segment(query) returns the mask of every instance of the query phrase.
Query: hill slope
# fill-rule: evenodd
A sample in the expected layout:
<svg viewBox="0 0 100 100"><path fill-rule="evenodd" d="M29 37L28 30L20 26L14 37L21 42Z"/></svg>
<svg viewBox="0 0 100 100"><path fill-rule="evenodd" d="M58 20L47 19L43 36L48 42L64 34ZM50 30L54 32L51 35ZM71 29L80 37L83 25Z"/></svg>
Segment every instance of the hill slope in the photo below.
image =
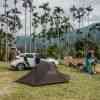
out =
<svg viewBox="0 0 100 100"><path fill-rule="evenodd" d="M91 30L91 34L92 35L94 35L94 37L96 33L96 36L97 41L100 41L100 23L94 23L96 24L92 24L83 28L82 28L79 30L83 33L81 35L77 35L76 37L76 33L79 34L76 32L72 32L63 34L66 36L64 36L66 39L67 40L71 38L71 36L73 40L74 39L78 36L85 36L88 32L89 34L90 29ZM17 48L24 48L25 38L25 36L17 36L16 41ZM29 48L30 38L29 36L26 37L27 43L27 48ZM36 41L38 44L39 40ZM92 31L91 28L92 28L93 28ZM39 41L41 41L42 44L42 40ZM74 43L74 40L73 41Z"/></svg>

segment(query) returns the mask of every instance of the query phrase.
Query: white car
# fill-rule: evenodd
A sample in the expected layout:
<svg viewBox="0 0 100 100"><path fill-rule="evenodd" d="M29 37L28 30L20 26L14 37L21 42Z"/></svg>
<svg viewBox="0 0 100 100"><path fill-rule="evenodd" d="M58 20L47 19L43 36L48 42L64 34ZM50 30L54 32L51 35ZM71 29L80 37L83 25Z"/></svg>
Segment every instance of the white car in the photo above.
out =
<svg viewBox="0 0 100 100"><path fill-rule="evenodd" d="M23 53L18 56L16 56L16 59L12 61L11 62L10 64L13 69L24 70L22 69L29 68L33 68L36 64L36 59L39 54L37 53Z"/></svg>
<svg viewBox="0 0 100 100"><path fill-rule="evenodd" d="M47 58L45 59L41 59L41 61L44 61L56 64L57 66L59 63L59 61L53 58Z"/></svg>

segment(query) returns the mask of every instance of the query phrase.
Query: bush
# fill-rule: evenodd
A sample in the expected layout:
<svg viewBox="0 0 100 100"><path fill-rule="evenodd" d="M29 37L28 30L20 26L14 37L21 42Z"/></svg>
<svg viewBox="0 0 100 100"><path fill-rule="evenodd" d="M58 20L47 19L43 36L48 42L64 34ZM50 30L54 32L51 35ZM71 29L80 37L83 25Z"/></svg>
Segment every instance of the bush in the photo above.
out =
<svg viewBox="0 0 100 100"><path fill-rule="evenodd" d="M48 57L52 57L56 59L61 58L59 59L63 59L65 51L63 48L60 48L56 45L54 45L47 48L47 55Z"/></svg>
<svg viewBox="0 0 100 100"><path fill-rule="evenodd" d="M47 50L47 56L52 57L57 59L59 54L59 50L57 46L55 45L48 47Z"/></svg>
<svg viewBox="0 0 100 100"><path fill-rule="evenodd" d="M83 57L84 55L84 50L81 49L77 51L76 56L77 57Z"/></svg>
<svg viewBox="0 0 100 100"><path fill-rule="evenodd" d="M99 60L100 58L100 47L98 47L100 46L96 47L95 51L95 55Z"/></svg>

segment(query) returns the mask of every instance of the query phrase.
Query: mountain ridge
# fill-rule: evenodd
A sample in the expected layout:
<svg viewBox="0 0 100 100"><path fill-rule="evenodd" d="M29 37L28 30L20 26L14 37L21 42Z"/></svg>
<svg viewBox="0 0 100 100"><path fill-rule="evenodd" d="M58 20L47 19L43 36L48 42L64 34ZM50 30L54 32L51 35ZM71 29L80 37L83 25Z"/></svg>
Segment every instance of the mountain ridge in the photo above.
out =
<svg viewBox="0 0 100 100"><path fill-rule="evenodd" d="M80 28L80 32L82 32L83 35L87 34L87 33L89 33L89 30L94 27L94 29L92 29L91 34L95 35L96 34L96 39L97 39L97 42L99 40L100 41L100 23L89 24L91 25L85 26L86 27ZM20 47L24 48L24 43L25 43L25 36L17 36L17 38L16 38L16 46L17 46L17 48L20 48ZM26 42L28 47L29 47L29 43L30 43L30 36L28 36L26 37ZM77 32L70 32L65 34L66 35L66 39L70 37L68 37L68 34L71 35L71 33L77 33ZM73 38L77 37L75 36L75 34L72 34L73 35ZM98 29L95 28L97 27ZM37 42L39 41L37 40ZM95 27L94 26L95 26ZM98 29L99 29L99 30ZM95 34L94 33L95 33Z"/></svg>

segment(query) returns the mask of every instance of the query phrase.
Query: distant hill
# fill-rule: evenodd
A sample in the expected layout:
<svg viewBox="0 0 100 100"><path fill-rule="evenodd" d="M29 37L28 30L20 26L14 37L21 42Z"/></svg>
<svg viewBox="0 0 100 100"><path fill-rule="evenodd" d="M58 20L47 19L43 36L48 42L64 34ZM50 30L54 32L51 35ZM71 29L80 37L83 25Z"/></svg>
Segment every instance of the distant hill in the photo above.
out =
<svg viewBox="0 0 100 100"><path fill-rule="evenodd" d="M29 50L30 42L30 36L27 36L25 39L25 36L17 36L16 41L16 47L19 48L22 52L24 50L25 40L26 39L27 46L27 50Z"/></svg>
<svg viewBox="0 0 100 100"><path fill-rule="evenodd" d="M67 40L72 37L72 40L74 42L75 39L76 39L77 36L83 36L83 37L86 35L92 27L93 29L91 30L91 35L95 35L96 34L97 41L100 41L100 23L91 24L92 25L86 26L86 27L80 29L81 32L83 33L81 35L78 35L76 36L76 34L79 34L77 32L69 32L69 33L66 33L64 34L65 36L64 36L66 39ZM17 38L16 38L16 45L17 45L17 48L24 48L24 43L25 43L25 36L17 36ZM27 40L27 48L29 48L29 43L30 43L30 36L27 36L26 39ZM37 40L37 44L39 40ZM41 39L40 41L42 41ZM94 28L93 27L94 27ZM41 42L42 43L42 42Z"/></svg>
<svg viewBox="0 0 100 100"><path fill-rule="evenodd" d="M91 32L90 31L91 35L95 35L96 33L96 39L99 40L100 40L100 23L94 23L96 24L92 24L86 27L82 28L81 29L81 33L82 31L85 35L85 33L89 33L90 30ZM91 31L91 29L92 29L92 30Z"/></svg>
<svg viewBox="0 0 100 100"><path fill-rule="evenodd" d="M25 38L25 36L17 36L16 41L17 48L18 47L24 47L25 40L26 38L27 44L27 46L30 42L30 37L28 36Z"/></svg>

